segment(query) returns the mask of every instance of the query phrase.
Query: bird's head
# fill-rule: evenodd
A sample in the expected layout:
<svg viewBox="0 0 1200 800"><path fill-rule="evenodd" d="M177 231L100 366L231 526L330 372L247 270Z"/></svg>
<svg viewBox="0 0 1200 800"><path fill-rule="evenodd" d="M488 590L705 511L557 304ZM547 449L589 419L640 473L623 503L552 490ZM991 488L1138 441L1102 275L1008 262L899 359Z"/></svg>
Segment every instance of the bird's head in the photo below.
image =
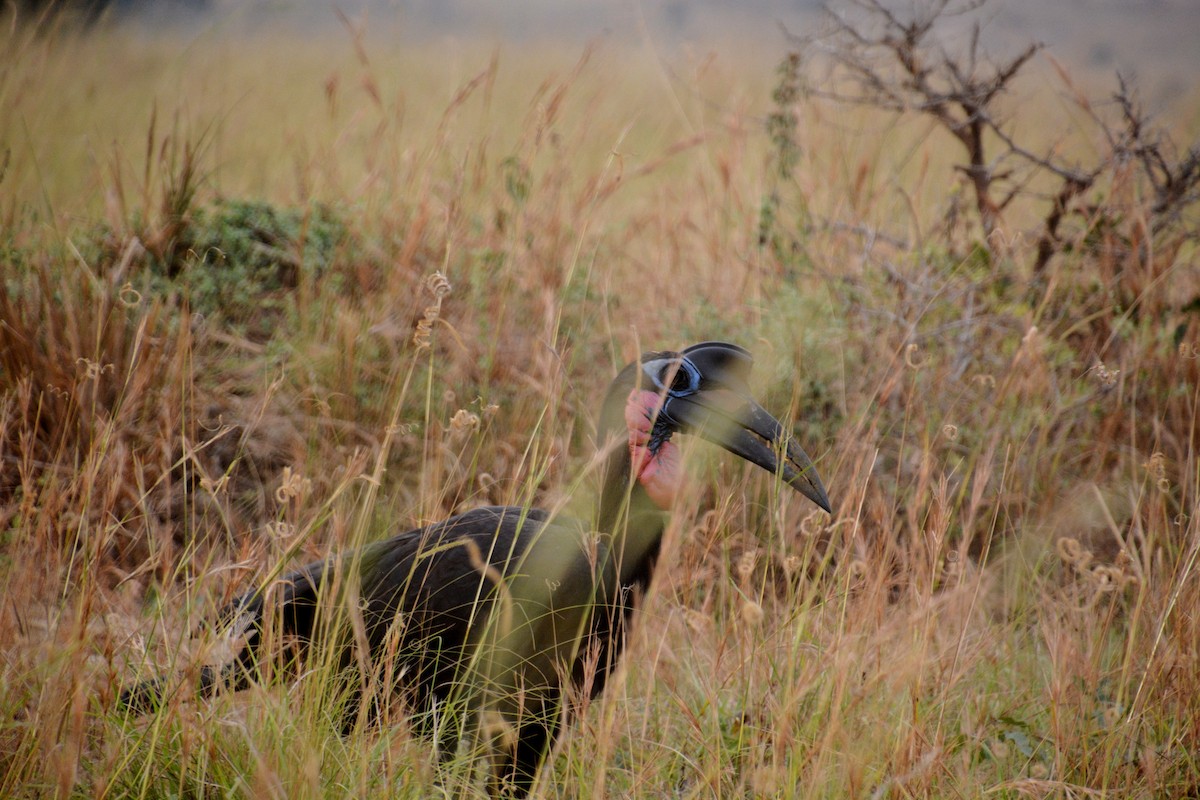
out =
<svg viewBox="0 0 1200 800"><path fill-rule="evenodd" d="M650 352L625 369L616 379L605 405L606 426L616 427L622 424L628 435L631 472L657 506L669 507L682 480L681 457L673 436L678 433L698 435L782 478L783 482L796 489L826 511L831 510L827 494L811 460L777 420L755 401L748 385L753 359L746 349L724 342L703 342L679 352Z"/></svg>

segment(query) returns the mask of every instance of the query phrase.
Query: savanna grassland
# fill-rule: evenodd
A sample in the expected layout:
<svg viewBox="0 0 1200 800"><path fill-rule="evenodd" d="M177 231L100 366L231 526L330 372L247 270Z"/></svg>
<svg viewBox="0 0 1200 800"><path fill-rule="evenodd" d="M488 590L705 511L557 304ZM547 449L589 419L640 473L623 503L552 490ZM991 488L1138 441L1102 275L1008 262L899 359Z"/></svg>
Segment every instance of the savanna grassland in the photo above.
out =
<svg viewBox="0 0 1200 800"><path fill-rule="evenodd" d="M754 350L763 405L788 419L830 489L832 516L706 446L689 448L693 477L671 521L666 552L620 673L600 699L581 704L536 789L540 797L1182 798L1200 794L1200 269L1187 145L1196 140L1200 96L1182 94L1142 129L1177 182L1164 193L1112 95L1116 83L1036 56L993 102L1027 151L1097 168L1093 182L1067 195L1063 175L1019 159L997 216L984 220L959 143L929 115L840 102L803 89L818 65L785 61L786 39L732 56L619 44L488 46L454 41L397 46L375 29L292 35L33 29L5 23L0 48L0 797L424 797L473 792L469 761L441 769L398 712L387 726L338 735L318 664L299 678L199 703L178 691L158 714L133 719L115 704L122 686L155 672L193 675L224 646L200 624L233 595L301 563L484 503L553 505L588 490L595 407L611 375L640 351L724 338Z"/></svg>

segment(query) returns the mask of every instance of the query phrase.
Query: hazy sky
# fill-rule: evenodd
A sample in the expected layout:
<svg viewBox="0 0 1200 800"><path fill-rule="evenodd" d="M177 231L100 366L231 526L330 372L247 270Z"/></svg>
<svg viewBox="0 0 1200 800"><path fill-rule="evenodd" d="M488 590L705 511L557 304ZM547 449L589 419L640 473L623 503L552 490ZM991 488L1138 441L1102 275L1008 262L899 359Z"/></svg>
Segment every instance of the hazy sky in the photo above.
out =
<svg viewBox="0 0 1200 800"><path fill-rule="evenodd" d="M142 0L152 8L174 3L207 2L206 20L220 27L295 24L307 27L340 26L335 9L406 38L437 36L482 36L515 43L552 40L583 41L599 37L640 38L668 47L683 43L698 46L734 39L781 51L784 46L779 24L797 31L815 31L821 25L820 0ZM1052 55L1073 67L1134 73L1147 85L1173 93L1195 91L1200 77L1200 0L991 0L973 17L987 20L986 32L992 49L1002 54L1035 39L1049 44ZM899 10L908 7L912 0L888 3ZM831 0L835 8L847 5Z"/></svg>

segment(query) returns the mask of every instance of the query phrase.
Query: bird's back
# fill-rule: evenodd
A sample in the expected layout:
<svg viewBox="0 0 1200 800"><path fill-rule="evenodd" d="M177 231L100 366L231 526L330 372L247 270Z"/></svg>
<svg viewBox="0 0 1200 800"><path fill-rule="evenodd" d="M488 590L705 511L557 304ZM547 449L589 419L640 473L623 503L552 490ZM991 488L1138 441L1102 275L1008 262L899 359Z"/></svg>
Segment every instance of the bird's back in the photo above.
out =
<svg viewBox="0 0 1200 800"><path fill-rule="evenodd" d="M472 657L476 645L488 637L492 652L501 641L511 660L537 670L536 682L556 686L590 625L593 605L612 594L603 579L605 547L577 521L535 508L494 506L479 508L426 527L413 529L326 561L312 563L280 578L275 589L250 591L232 602L220 615L227 620L252 620L245 649L258 648L266 620L275 617L284 636L308 645L322 629L321 620L338 613L354 628L346 612L359 609L367 652L352 652L352 642L341 662L346 666L387 656L391 663L368 664L373 669L393 669L416 706L447 697L455 688L478 682L480 670L489 671Z"/></svg>

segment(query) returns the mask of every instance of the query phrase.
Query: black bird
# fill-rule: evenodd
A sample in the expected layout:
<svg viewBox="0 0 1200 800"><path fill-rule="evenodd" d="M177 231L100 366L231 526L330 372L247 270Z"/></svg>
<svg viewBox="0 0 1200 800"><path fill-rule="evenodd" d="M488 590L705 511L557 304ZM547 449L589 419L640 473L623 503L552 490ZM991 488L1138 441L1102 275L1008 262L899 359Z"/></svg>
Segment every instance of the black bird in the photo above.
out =
<svg viewBox="0 0 1200 800"><path fill-rule="evenodd" d="M743 347L707 341L678 352L651 352L621 371L610 386L602 408L597 437L602 447L602 483L593 519L581 521L526 507L485 507L368 545L357 552L306 566L269 587L247 593L227 606L221 617L241 630L245 643L231 665L203 668L197 691L206 696L219 687L246 688L256 672L269 619L304 652L336 616L351 633L340 639L349 697L345 727L355 724L370 676L389 670L414 715L417 724L452 750L464 734L492 761L492 791L525 797L562 724L564 692L570 685L597 696L620 655L635 601L648 587L659 553L666 515L681 480L681 455L673 435L692 432L769 471L829 512L829 498L809 458L775 419L755 402L747 385L753 358ZM121 695L125 706L141 713L160 705L167 683L161 678L132 686Z"/></svg>

